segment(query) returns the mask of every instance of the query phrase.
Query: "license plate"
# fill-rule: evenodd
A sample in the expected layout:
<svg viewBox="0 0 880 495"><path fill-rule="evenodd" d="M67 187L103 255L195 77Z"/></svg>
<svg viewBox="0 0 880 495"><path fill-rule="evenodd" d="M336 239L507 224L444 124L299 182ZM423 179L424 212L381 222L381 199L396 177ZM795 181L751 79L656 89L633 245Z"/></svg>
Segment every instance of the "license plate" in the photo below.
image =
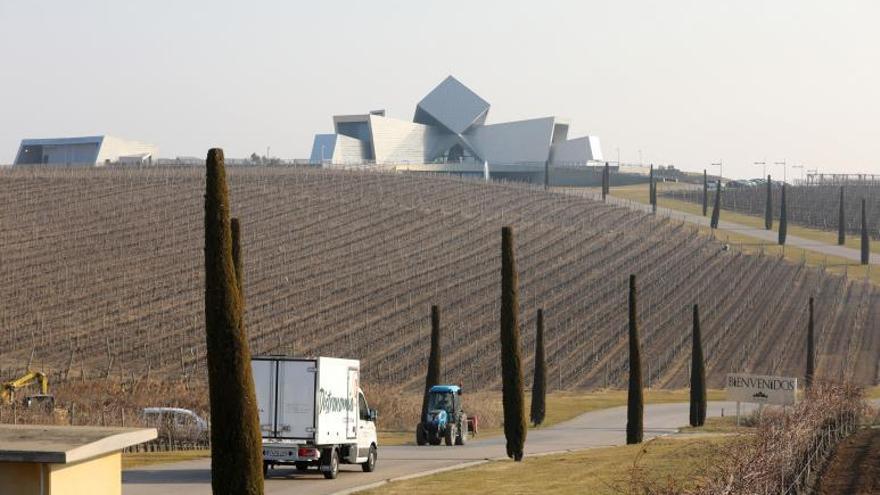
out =
<svg viewBox="0 0 880 495"><path fill-rule="evenodd" d="M272 458L283 458L292 457L289 453L293 452L295 457L295 449L266 449L265 457Z"/></svg>

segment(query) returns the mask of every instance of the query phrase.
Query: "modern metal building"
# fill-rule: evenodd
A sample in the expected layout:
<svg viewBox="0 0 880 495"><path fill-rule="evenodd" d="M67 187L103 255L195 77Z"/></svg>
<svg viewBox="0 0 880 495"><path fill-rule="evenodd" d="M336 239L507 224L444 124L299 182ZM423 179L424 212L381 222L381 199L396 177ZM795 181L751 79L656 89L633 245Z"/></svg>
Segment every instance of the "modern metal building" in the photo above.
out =
<svg viewBox="0 0 880 495"><path fill-rule="evenodd" d="M557 117L547 117L511 122L486 124L490 104L450 75L418 103L412 121L390 118L381 110L362 114L333 116L334 133L315 135L310 160L314 163L333 165L408 165L425 171L463 173L481 173L487 161L493 173L542 171L546 165L585 165L590 162L603 160L598 136L587 136L569 139L569 123Z"/></svg>
<svg viewBox="0 0 880 495"><path fill-rule="evenodd" d="M34 165L77 166L99 166L116 163L127 164L151 164L156 157L158 151L155 146L139 142L125 140L105 135L96 136L38 139L22 139L13 165Z"/></svg>

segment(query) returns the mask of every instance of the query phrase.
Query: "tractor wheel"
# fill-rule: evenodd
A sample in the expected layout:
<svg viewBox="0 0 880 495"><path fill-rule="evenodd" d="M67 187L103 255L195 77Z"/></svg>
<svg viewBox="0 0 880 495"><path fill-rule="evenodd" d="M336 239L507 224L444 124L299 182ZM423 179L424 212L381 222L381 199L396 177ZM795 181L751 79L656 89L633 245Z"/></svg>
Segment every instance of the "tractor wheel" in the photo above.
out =
<svg viewBox="0 0 880 495"><path fill-rule="evenodd" d="M454 445L456 436L456 429L454 424L450 423L447 426L444 436L446 446L450 446Z"/></svg>
<svg viewBox="0 0 880 495"><path fill-rule="evenodd" d="M468 428L467 418L463 415L461 419L461 426L458 430L458 434L455 438L455 445L465 445L467 440Z"/></svg>
<svg viewBox="0 0 880 495"><path fill-rule="evenodd" d="M418 446L423 446L427 444L428 440L426 437L426 432L423 427L422 423L418 423L416 429L416 442Z"/></svg>
<svg viewBox="0 0 880 495"><path fill-rule="evenodd" d="M321 455L325 458L322 468L322 473L325 479L336 479L338 474L339 466L339 460L337 450L334 448L324 450L326 455Z"/></svg>
<svg viewBox="0 0 880 495"><path fill-rule="evenodd" d="M369 450L368 457L367 461L361 464L363 472L373 472L375 469L377 458L377 450L375 445L371 445Z"/></svg>

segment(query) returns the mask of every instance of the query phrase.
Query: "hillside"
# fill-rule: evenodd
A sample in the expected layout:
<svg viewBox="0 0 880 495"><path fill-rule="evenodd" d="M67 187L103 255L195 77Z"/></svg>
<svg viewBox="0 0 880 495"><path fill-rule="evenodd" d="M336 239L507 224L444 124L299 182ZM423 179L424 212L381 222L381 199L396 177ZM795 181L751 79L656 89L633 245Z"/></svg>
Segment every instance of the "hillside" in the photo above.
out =
<svg viewBox="0 0 880 495"><path fill-rule="evenodd" d="M472 389L499 386L498 328L501 225L515 226L527 384L531 379L535 310L545 307L550 387L621 386L626 380L626 284L629 273L638 274L645 372L652 386L684 386L690 354L691 304L700 303L710 386L720 386L725 373L738 370L802 376L805 358L806 308L809 295L817 297L818 375L873 385L878 378L880 294L870 283L853 282L771 257L754 257L726 250L689 226L578 197L513 184L489 184L435 176L272 168L230 169L233 215L242 218L245 260L246 324L255 353L352 356L363 359L367 382L420 387L428 345L430 304L441 306L445 379ZM5 379L28 365L70 378L203 375L203 169L142 170L7 170L0 172L0 372Z"/></svg>
<svg viewBox="0 0 880 495"><path fill-rule="evenodd" d="M868 234L873 239L880 239L877 220L880 216L880 184L869 182L862 184L855 182L842 187L837 185L815 185L787 186L787 210L790 222L807 227L825 230L837 231L840 217L840 190L844 189L844 212L845 230L849 235L857 237L861 231L861 200L866 199L866 212L868 219ZM722 208L749 215L764 217L766 209L766 186L752 187L729 188L724 191L721 197ZM666 193L668 197L702 204L702 190L677 189ZM771 198L774 221L778 221L781 214L781 187L776 187L771 190ZM714 193L710 191L710 198L714 198Z"/></svg>

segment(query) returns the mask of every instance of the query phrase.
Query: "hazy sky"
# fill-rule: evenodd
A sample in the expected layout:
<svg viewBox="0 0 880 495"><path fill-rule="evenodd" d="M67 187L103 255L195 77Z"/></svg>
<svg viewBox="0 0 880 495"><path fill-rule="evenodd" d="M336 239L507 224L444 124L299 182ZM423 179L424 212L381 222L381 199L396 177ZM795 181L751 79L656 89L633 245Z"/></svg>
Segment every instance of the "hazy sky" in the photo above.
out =
<svg viewBox="0 0 880 495"><path fill-rule="evenodd" d="M155 143L163 157L202 156L210 146L222 146L230 157L267 152L285 158L307 157L314 133L332 131L331 115L386 108L392 117L411 119L418 100L450 73L491 103L489 122L557 115L571 119L570 136L599 135L607 159L616 159L616 147L624 161L662 162L697 171L723 158L726 176L760 175L754 160L781 161L827 171L880 172L880 1L806 1L510 1L196 1L0 0L0 163L11 163L22 137L50 137L106 133Z"/></svg>

